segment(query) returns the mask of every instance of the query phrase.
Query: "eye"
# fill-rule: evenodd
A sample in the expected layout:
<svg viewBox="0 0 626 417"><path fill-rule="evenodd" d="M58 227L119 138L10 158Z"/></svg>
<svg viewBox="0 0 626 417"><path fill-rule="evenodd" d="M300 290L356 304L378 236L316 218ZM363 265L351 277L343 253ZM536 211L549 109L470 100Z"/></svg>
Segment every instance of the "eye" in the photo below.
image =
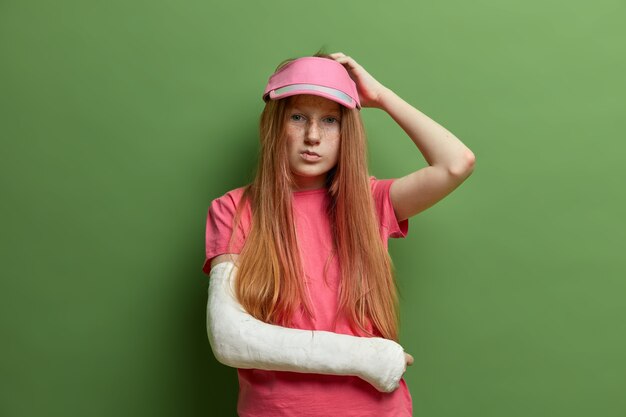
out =
<svg viewBox="0 0 626 417"><path fill-rule="evenodd" d="M290 116L291 120L298 121L302 120L303 118L303 116L298 114L293 114Z"/></svg>
<svg viewBox="0 0 626 417"><path fill-rule="evenodd" d="M340 121L337 118L333 117L326 117L325 119L328 123L333 124L337 123Z"/></svg>

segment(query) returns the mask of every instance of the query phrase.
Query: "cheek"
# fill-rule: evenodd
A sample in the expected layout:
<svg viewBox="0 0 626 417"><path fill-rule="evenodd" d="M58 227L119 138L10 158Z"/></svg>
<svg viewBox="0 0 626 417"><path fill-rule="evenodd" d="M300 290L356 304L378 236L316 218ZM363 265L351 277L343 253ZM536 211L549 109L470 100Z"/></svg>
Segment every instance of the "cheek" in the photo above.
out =
<svg viewBox="0 0 626 417"><path fill-rule="evenodd" d="M342 140L342 139L339 133L337 133L333 135L333 139L332 141L333 147L337 149L338 150L341 144Z"/></svg>
<svg viewBox="0 0 626 417"><path fill-rule="evenodd" d="M322 139L329 147L333 147L336 146L336 141L337 143L340 139L340 131L338 128L332 127L328 127L322 131Z"/></svg>
<svg viewBox="0 0 626 417"><path fill-rule="evenodd" d="M338 140L334 141L333 141L332 145L330 148L330 153L332 153L333 157L334 160L337 161L339 155L340 145L340 141Z"/></svg>
<svg viewBox="0 0 626 417"><path fill-rule="evenodd" d="M289 146L293 146L299 142L301 134L295 129L287 129L285 134L286 136L286 142Z"/></svg>
<svg viewBox="0 0 626 417"><path fill-rule="evenodd" d="M288 151L291 152L296 148L297 148L295 138L291 136L288 136L286 142L286 146Z"/></svg>

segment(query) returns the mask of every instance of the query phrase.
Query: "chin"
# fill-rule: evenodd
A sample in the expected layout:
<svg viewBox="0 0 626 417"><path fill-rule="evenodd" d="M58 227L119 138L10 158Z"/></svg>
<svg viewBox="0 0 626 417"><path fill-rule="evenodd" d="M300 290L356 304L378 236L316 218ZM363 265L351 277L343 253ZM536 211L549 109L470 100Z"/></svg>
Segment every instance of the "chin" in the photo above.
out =
<svg viewBox="0 0 626 417"><path fill-rule="evenodd" d="M323 177L325 178L328 173L329 170L317 170L315 171L292 171L292 174L294 177L301 178L313 179L319 177Z"/></svg>
<svg viewBox="0 0 626 417"><path fill-rule="evenodd" d="M294 175L301 177L309 178L313 178L321 176L326 176L329 170L320 170L322 171L308 172L301 172L303 171L297 172L293 172Z"/></svg>

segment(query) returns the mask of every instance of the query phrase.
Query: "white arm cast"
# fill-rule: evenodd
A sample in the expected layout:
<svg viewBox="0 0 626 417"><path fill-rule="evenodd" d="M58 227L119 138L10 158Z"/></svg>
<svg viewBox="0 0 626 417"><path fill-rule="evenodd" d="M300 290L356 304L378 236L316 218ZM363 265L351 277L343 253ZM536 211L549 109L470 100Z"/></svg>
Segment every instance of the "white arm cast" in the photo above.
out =
<svg viewBox="0 0 626 417"><path fill-rule="evenodd" d="M322 331L294 329L265 323L248 314L234 297L234 282L238 268L231 262L223 262L216 265L211 269L207 310L207 331L211 347L217 360L225 365L245 369L255 369L309 373L358 376L371 384L381 392L390 392L396 389L406 368L406 362L402 346L392 340L376 337L361 337Z"/></svg>

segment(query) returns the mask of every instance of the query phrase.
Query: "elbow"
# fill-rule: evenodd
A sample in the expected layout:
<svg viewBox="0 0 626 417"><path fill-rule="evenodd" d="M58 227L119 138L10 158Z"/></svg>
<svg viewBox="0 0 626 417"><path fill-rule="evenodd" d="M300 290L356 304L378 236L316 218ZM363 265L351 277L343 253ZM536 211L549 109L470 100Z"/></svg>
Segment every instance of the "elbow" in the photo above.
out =
<svg viewBox="0 0 626 417"><path fill-rule="evenodd" d="M233 358L227 353L228 351L222 348L216 348L212 346L212 350L215 358L218 362L224 365L231 367L235 367Z"/></svg>
<svg viewBox="0 0 626 417"><path fill-rule="evenodd" d="M217 329L213 328L214 329L208 328L208 337L212 352L216 360L220 363L224 365L232 367L236 367L236 361L234 356L234 352L236 351L235 347L228 343L229 338L216 337L215 335Z"/></svg>
<svg viewBox="0 0 626 417"><path fill-rule="evenodd" d="M460 159L457 164L450 166L448 170L450 174L455 177L464 179L470 176L474 170L475 162L475 157L474 153L470 149L466 149L463 155Z"/></svg>
<svg viewBox="0 0 626 417"><path fill-rule="evenodd" d="M207 321L207 335L212 352L216 360L220 363L227 366L237 368L249 368L249 364L250 354L257 349L257 344L254 337L250 336L254 333L250 328L246 321L232 318L232 310L224 309L208 314Z"/></svg>
<svg viewBox="0 0 626 417"><path fill-rule="evenodd" d="M218 362L231 367L238 367L241 355L247 348L246 332L240 328L244 324L241 315L240 307L231 293L232 289L230 269L231 263L220 263L211 270L206 316L206 326L208 339L214 356Z"/></svg>
<svg viewBox="0 0 626 417"><path fill-rule="evenodd" d="M234 356L237 349L237 343L240 347L245 343L237 340L238 332L235 331L235 326L224 317L216 318L224 315L225 311L220 303L210 300L207 314L206 327L208 340L213 354L216 360L222 364L228 366L233 366L236 361Z"/></svg>

